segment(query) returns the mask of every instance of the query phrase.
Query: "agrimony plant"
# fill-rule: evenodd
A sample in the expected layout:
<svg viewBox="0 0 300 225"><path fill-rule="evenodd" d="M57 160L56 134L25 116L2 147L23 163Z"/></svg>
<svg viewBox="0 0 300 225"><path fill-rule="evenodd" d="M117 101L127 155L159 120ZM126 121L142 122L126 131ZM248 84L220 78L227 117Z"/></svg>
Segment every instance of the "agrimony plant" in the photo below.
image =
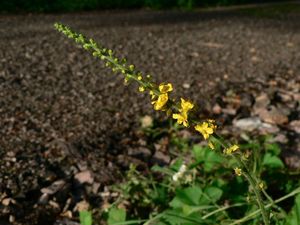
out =
<svg viewBox="0 0 300 225"><path fill-rule="evenodd" d="M93 39L89 39L79 33L74 32L68 27L59 23L55 23L55 28L69 38L74 40L94 56L105 62L105 65L110 68L114 72L118 72L124 76L124 83L126 84L133 81L139 85L138 91L143 92L148 92L154 109L160 111L164 112L170 117L177 121L177 123L185 127L191 128L200 133L207 142L210 149L215 150L217 145L222 147L221 153L223 157L233 159L236 165L232 168L236 176L242 176L248 181L251 188L255 195L257 204L259 208L258 213L261 213L264 225L269 225L270 214L268 209L276 204L269 195L265 192L264 187L262 182L251 169L251 158L248 151L241 151L239 144L232 144L226 141L216 133L217 125L213 119L200 120L197 115L194 104L189 100L182 98L178 101L171 99L170 96L174 89L172 83L166 83L156 84L150 75L145 75L136 69L132 64L128 65L126 59L120 59L114 55L114 52L110 49L105 48L96 43ZM178 173L173 176L174 181L177 181L185 173L186 169L183 165L179 170Z"/></svg>

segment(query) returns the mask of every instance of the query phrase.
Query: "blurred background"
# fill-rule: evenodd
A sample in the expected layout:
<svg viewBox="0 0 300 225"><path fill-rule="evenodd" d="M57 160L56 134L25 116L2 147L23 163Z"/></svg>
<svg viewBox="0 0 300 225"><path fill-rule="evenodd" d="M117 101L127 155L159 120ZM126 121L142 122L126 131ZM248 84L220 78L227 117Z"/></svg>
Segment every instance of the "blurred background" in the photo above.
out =
<svg viewBox="0 0 300 225"><path fill-rule="evenodd" d="M250 3L258 3L275 2L270 0L126 0L128 1L120 0L112 0L110 1L102 0L38 0L2 0L0 7L1 11L12 12L24 11L31 12L61 12L83 10L111 9L120 9L141 8L164 9L176 8L180 8L191 9L195 7L222 6L234 5Z"/></svg>

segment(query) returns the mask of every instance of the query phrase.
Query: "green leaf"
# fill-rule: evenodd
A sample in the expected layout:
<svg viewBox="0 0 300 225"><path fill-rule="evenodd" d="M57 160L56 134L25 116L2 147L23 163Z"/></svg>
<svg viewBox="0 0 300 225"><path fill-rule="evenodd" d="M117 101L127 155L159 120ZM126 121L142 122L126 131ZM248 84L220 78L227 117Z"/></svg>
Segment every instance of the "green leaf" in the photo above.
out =
<svg viewBox="0 0 300 225"><path fill-rule="evenodd" d="M167 189L168 188L159 186L157 187L156 188L154 192L153 190L153 194L150 196L155 204L158 204L163 205L167 203L168 201L168 194Z"/></svg>
<svg viewBox="0 0 300 225"><path fill-rule="evenodd" d="M278 156L280 154L281 150L278 144L274 143L265 143L265 148L267 152L273 153L273 155L277 155Z"/></svg>
<svg viewBox="0 0 300 225"><path fill-rule="evenodd" d="M201 198L203 193L200 187L194 186L192 187L188 187L184 189L178 189L176 192L176 197L178 197L180 201L188 205L195 206L199 205L199 202Z"/></svg>
<svg viewBox="0 0 300 225"><path fill-rule="evenodd" d="M171 200L169 204L172 208L177 209L178 209L182 208L185 204L180 200L181 199L175 196L173 199L174 200Z"/></svg>
<svg viewBox="0 0 300 225"><path fill-rule="evenodd" d="M168 168L166 167L161 167L157 165L155 165L151 167L151 171L158 172L159 172L166 175L172 176L172 175L174 172Z"/></svg>
<svg viewBox="0 0 300 225"><path fill-rule="evenodd" d="M203 163L204 165L204 169L206 172L210 172L212 169L218 165L223 164L221 163L225 160L220 156L221 155L207 147L202 147L198 145L194 145L192 151L197 162L198 163Z"/></svg>
<svg viewBox="0 0 300 225"><path fill-rule="evenodd" d="M115 223L125 222L126 220L126 211L124 209L120 208L121 209L117 208L114 207L110 209L108 215L108 221L107 219L108 225L113 225Z"/></svg>
<svg viewBox="0 0 300 225"><path fill-rule="evenodd" d="M223 193L223 192L220 188L214 187L207 187L206 189L205 187L204 193L209 197L210 201L214 203L218 201L221 197Z"/></svg>
<svg viewBox="0 0 300 225"><path fill-rule="evenodd" d="M170 202L170 206L173 208L179 208L181 209L186 206L184 205L193 206L199 206L200 200L202 196L203 193L200 187L194 186L193 187L189 187L182 189L180 189L176 190L176 195L172 201Z"/></svg>
<svg viewBox="0 0 300 225"><path fill-rule="evenodd" d="M194 206L188 205L184 203L177 197L176 197L168 204L175 210L179 210L179 212L186 216L196 212L198 212L209 209L214 208L216 207L211 205L206 205Z"/></svg>
<svg viewBox="0 0 300 225"><path fill-rule="evenodd" d="M198 145L194 145L192 149L192 151L196 160L197 161L202 162L204 159L204 148Z"/></svg>
<svg viewBox="0 0 300 225"><path fill-rule="evenodd" d="M200 217L202 216L198 214L189 215L189 216L182 214L182 212L178 210L167 210L163 212L163 219L169 223L167 224L174 225L196 225L203 224L204 220Z"/></svg>
<svg viewBox="0 0 300 225"><path fill-rule="evenodd" d="M180 158L176 159L176 160L170 167L170 169L177 171L178 171L180 167L181 167L184 162L182 158Z"/></svg>
<svg viewBox="0 0 300 225"><path fill-rule="evenodd" d="M88 211L81 211L79 212L80 224L83 225L92 225L92 213Z"/></svg>
<svg viewBox="0 0 300 225"><path fill-rule="evenodd" d="M267 153L264 155L263 162L262 164L267 167L275 169L276 168L284 168L284 165L280 158L269 153Z"/></svg>
<svg viewBox="0 0 300 225"><path fill-rule="evenodd" d="M285 224L288 225L293 225L300 224L300 194L299 194L296 196L295 203L292 209L288 215L286 219L286 220Z"/></svg>

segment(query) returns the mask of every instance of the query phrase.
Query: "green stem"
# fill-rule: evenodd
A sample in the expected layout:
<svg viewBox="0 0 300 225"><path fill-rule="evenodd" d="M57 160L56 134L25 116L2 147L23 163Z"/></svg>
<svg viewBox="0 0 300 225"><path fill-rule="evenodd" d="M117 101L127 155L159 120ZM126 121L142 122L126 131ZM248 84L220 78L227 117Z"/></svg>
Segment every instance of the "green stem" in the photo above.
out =
<svg viewBox="0 0 300 225"><path fill-rule="evenodd" d="M250 174L244 173L244 175L252 187L256 197L257 202L261 211L261 212L263 219L265 225L269 225L269 221L268 214L264 206L264 205L260 192L257 187L256 183Z"/></svg>
<svg viewBox="0 0 300 225"><path fill-rule="evenodd" d="M237 207L245 205L245 203L238 203L233 205L227 206L226 206L219 208L218 209L211 212L202 217L202 219L206 219L211 216L219 212L224 211L230 208Z"/></svg>
<svg viewBox="0 0 300 225"><path fill-rule="evenodd" d="M241 159L234 155L233 156L236 160L238 163L240 167L244 168L244 172L243 174L246 178L252 187L256 197L256 199L260 209L261 209L261 212L263 219L265 225L269 225L269 219L268 214L264 206L264 204L261 196L261 192L256 181L256 179L254 179L249 171L247 166Z"/></svg>
<svg viewBox="0 0 300 225"><path fill-rule="evenodd" d="M160 218L161 217L165 215L164 211L163 213L161 213L150 219L146 222L142 225L149 225L153 222Z"/></svg>
<svg viewBox="0 0 300 225"><path fill-rule="evenodd" d="M300 188L298 188L288 194L274 201L274 203L267 204L265 207L265 208L269 208L273 206L273 205L285 200L288 198L289 198L299 193L300 193ZM229 224L232 225L240 224L246 221L251 219L251 218L255 216L262 211L260 210L262 209L259 209L255 211L243 218L235 221L236 222Z"/></svg>
<svg viewBox="0 0 300 225"><path fill-rule="evenodd" d="M114 223L110 225L129 225L136 224L140 224L145 221L147 220L144 219L142 220L132 220L120 222Z"/></svg>
<svg viewBox="0 0 300 225"><path fill-rule="evenodd" d="M222 212L225 217L228 218L229 218L229 217L225 211L222 209L225 207L220 207L218 204L214 203L210 197L204 192L202 193L206 199L213 203L213 205L218 209L214 211L221 212ZM207 218L206 216L210 214L212 213L210 213L205 216L203 216Z"/></svg>
<svg viewBox="0 0 300 225"><path fill-rule="evenodd" d="M255 180L251 175L251 174L248 169L246 164L239 158L236 155L232 154L232 156L237 162L239 166L239 167L243 168L243 174L246 178L253 189L253 190L255 194L258 205L261 211L261 212L263 219L265 225L269 225L268 213L264 207L264 204L261 195L260 191L258 188L258 186ZM220 143L222 147L226 148L227 147L225 143L223 143L222 139L215 134L214 137L214 139Z"/></svg>

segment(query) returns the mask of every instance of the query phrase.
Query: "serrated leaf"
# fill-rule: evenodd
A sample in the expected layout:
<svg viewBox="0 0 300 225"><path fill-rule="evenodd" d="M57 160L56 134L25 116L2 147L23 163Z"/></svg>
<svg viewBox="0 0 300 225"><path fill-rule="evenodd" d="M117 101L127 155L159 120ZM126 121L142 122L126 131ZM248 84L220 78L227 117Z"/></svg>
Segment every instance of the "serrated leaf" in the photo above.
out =
<svg viewBox="0 0 300 225"><path fill-rule="evenodd" d="M126 221L126 213L125 209L119 208L121 209L117 208L114 207L110 209L108 215L108 219L107 221L108 225L113 225L114 223L118 223Z"/></svg>
<svg viewBox="0 0 300 225"><path fill-rule="evenodd" d="M284 168L284 165L280 158L276 156L271 154L272 153L266 153L264 156L262 164L267 167L275 169L276 168Z"/></svg>
<svg viewBox="0 0 300 225"><path fill-rule="evenodd" d="M295 203L292 209L288 215L286 219L286 220L285 224L288 225L293 225L300 224L300 194L298 194L295 199Z"/></svg>
<svg viewBox="0 0 300 225"><path fill-rule="evenodd" d="M92 225L92 213L88 211L81 211L79 212L80 224L83 225Z"/></svg>

